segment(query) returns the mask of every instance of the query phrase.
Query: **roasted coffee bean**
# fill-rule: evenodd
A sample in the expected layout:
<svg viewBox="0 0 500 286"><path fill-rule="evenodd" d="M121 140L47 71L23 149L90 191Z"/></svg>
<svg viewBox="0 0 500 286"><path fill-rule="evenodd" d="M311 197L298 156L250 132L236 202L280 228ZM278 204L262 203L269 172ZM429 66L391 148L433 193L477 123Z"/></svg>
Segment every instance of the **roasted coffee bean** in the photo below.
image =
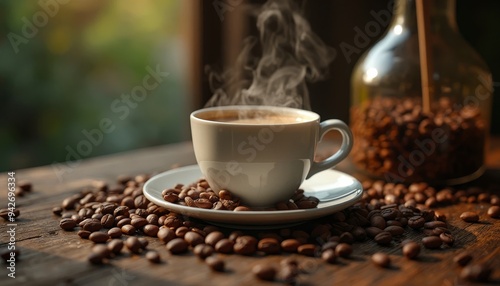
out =
<svg viewBox="0 0 500 286"><path fill-rule="evenodd" d="M489 280L492 272L492 268L484 264L471 264L467 265L461 270L460 274L460 278L472 281L485 282Z"/></svg>
<svg viewBox="0 0 500 286"><path fill-rule="evenodd" d="M422 243L424 246L425 247L429 249L435 249L440 248L442 244L442 240L437 236L428 236L423 238L422 239Z"/></svg>
<svg viewBox="0 0 500 286"><path fill-rule="evenodd" d="M233 211L251 211L251 209L249 207L245 206L238 206L234 208Z"/></svg>
<svg viewBox="0 0 500 286"><path fill-rule="evenodd" d="M171 240L166 244L167 251L168 250L173 254L180 254L186 252L188 249L189 244L183 239L181 238L175 238Z"/></svg>
<svg viewBox="0 0 500 286"><path fill-rule="evenodd" d="M114 227L108 230L108 235L112 238L118 238L122 236L122 232L120 228L116 227Z"/></svg>
<svg viewBox="0 0 500 286"><path fill-rule="evenodd" d="M454 242L455 241L453 236L451 234L444 232L440 234L439 237L443 243L444 243L449 246L453 246Z"/></svg>
<svg viewBox="0 0 500 286"><path fill-rule="evenodd" d="M103 232L94 232L90 234L89 239L90 240L95 243L104 243L109 239L109 235L107 233Z"/></svg>
<svg viewBox="0 0 500 286"><path fill-rule="evenodd" d="M123 218L118 221L117 220L116 226L120 228L124 226L125 225L130 225L132 220L131 219L127 217L128 218Z"/></svg>
<svg viewBox="0 0 500 286"><path fill-rule="evenodd" d="M257 248L257 239L252 236L245 235L237 237L235 243L233 247L233 251L238 254L245 255L252 255L256 252Z"/></svg>
<svg viewBox="0 0 500 286"><path fill-rule="evenodd" d="M381 229L376 227L369 227L365 229L366 233L368 237L373 238L384 230Z"/></svg>
<svg viewBox="0 0 500 286"><path fill-rule="evenodd" d="M139 237L138 239L141 245L142 250L143 249L146 249L149 243L149 242L146 238L142 237Z"/></svg>
<svg viewBox="0 0 500 286"><path fill-rule="evenodd" d="M92 252L88 255L87 259L90 263L95 264L102 264L103 262L104 257L99 253Z"/></svg>
<svg viewBox="0 0 500 286"><path fill-rule="evenodd" d="M437 227L432 230L433 235L434 235L438 236L442 234L442 233L451 234L450 230L446 228L441 227Z"/></svg>
<svg viewBox="0 0 500 286"><path fill-rule="evenodd" d="M351 245L344 243L340 243L336 246L335 250L335 254L340 257L345 257L343 258L349 257L352 253L353 250Z"/></svg>
<svg viewBox="0 0 500 286"><path fill-rule="evenodd" d="M297 285L296 281L299 274L299 269L297 265L298 264L286 264L282 263L282 267L278 275L279 275L280 279L284 282L291 285Z"/></svg>
<svg viewBox="0 0 500 286"><path fill-rule="evenodd" d="M427 222L424 224L424 228L430 229L434 229L438 227L445 228L447 227L447 224L445 222L439 221L435 220L437 221L431 221Z"/></svg>
<svg viewBox="0 0 500 286"><path fill-rule="evenodd" d="M146 217L146 221L147 220L149 224L156 225L158 225L158 218L159 218L157 214L151 213Z"/></svg>
<svg viewBox="0 0 500 286"><path fill-rule="evenodd" d="M381 211L381 216L386 220L393 220L397 218L400 213L397 209L393 208L386 208L382 210Z"/></svg>
<svg viewBox="0 0 500 286"><path fill-rule="evenodd" d="M101 221L101 225L105 228L112 228L114 225L114 216L110 214L106 214L102 216Z"/></svg>
<svg viewBox="0 0 500 286"><path fill-rule="evenodd" d="M217 230L216 230L209 233L208 234L205 238L205 243L212 246L215 246L216 243L225 237L223 233Z"/></svg>
<svg viewBox="0 0 500 286"><path fill-rule="evenodd" d="M114 209L113 214L115 217L116 219L119 216L129 217L129 207L125 206L119 206Z"/></svg>
<svg viewBox="0 0 500 286"><path fill-rule="evenodd" d="M371 256L371 261L377 266L381 267L386 268L390 266L391 261L390 257L386 253L378 252Z"/></svg>
<svg viewBox="0 0 500 286"><path fill-rule="evenodd" d="M357 226L351 230L351 232L353 236L356 241L363 241L366 239L367 235L367 234L366 230L361 227Z"/></svg>
<svg viewBox="0 0 500 286"><path fill-rule="evenodd" d="M380 232L382 233L377 234L374 238L375 242L376 242L381 245L388 245L390 244L392 240L392 236L391 233L384 231Z"/></svg>
<svg viewBox="0 0 500 286"><path fill-rule="evenodd" d="M184 239L190 246L195 247L196 245L204 243L204 237L199 234L199 233L193 231L189 231L184 235Z"/></svg>
<svg viewBox="0 0 500 286"><path fill-rule="evenodd" d="M272 238L270 237L268 238L264 238L259 241L257 246L258 250L263 252L267 254L275 254L280 253L281 249L280 243L276 238Z"/></svg>
<svg viewBox="0 0 500 286"><path fill-rule="evenodd" d="M136 228L133 226L129 224L127 224L125 225L120 228L122 232L123 233L129 235L134 235L136 232Z"/></svg>
<svg viewBox="0 0 500 286"><path fill-rule="evenodd" d="M222 238L224 239L221 239L216 243L214 247L216 251L216 252L221 253L228 254L233 252L234 244L235 243L231 240L226 238Z"/></svg>
<svg viewBox="0 0 500 286"><path fill-rule="evenodd" d="M418 229L424 227L424 225L426 221L425 220L422 216L413 216L408 219L408 226L412 228L413 229Z"/></svg>
<svg viewBox="0 0 500 286"><path fill-rule="evenodd" d="M334 249L325 249L321 254L321 259L326 262L331 264L335 263L337 256Z"/></svg>
<svg viewBox="0 0 500 286"><path fill-rule="evenodd" d="M137 237L133 236L132 237L128 237L125 241L124 245L130 250L130 252L137 254L141 252L142 247L141 243Z"/></svg>
<svg viewBox="0 0 500 286"><path fill-rule="evenodd" d="M401 226L389 226L385 228L384 231L391 233L392 236L398 236L402 235L405 231Z"/></svg>
<svg viewBox="0 0 500 286"><path fill-rule="evenodd" d="M314 244L301 244L297 249L297 253L303 255L307 256L311 256L311 257L315 256L317 251L318 251L318 247ZM344 250L343 248L342 251L346 252L345 248ZM346 245L348 245L347 243Z"/></svg>
<svg viewBox="0 0 500 286"><path fill-rule="evenodd" d="M175 231L176 236L181 238L185 238L184 237L187 232L189 232L189 228L186 226L180 226L182 227L178 227Z"/></svg>
<svg viewBox="0 0 500 286"><path fill-rule="evenodd" d="M120 239L112 239L112 240L108 242L107 247L111 252L115 254L115 255L120 253L124 245L123 241Z"/></svg>
<svg viewBox="0 0 500 286"><path fill-rule="evenodd" d="M473 223L478 222L479 220L479 215L477 213L469 211L465 212L464 212L460 215L460 219L461 219L466 222Z"/></svg>
<svg viewBox="0 0 500 286"><path fill-rule="evenodd" d="M271 281L275 280L275 279L277 272L276 268L268 264L256 264L256 265L252 267L252 272L258 279L267 281Z"/></svg>
<svg viewBox="0 0 500 286"><path fill-rule="evenodd" d="M169 228L163 227L161 227L158 232L157 235L160 241L166 244L167 243L173 239L176 238L175 232Z"/></svg>
<svg viewBox="0 0 500 286"><path fill-rule="evenodd" d="M222 272L224 271L225 265L224 261L219 258L214 256L210 256L205 259L206 264L210 267L213 271Z"/></svg>
<svg viewBox="0 0 500 286"><path fill-rule="evenodd" d="M349 232L344 232L340 235L339 240L339 242L344 243L350 244L354 243L354 236Z"/></svg>
<svg viewBox="0 0 500 286"><path fill-rule="evenodd" d="M101 223L98 219L92 219L94 218L86 220L87 221L83 224L82 228L85 230L92 232L100 230L102 228L102 224Z"/></svg>
<svg viewBox="0 0 500 286"><path fill-rule="evenodd" d="M144 234L151 237L157 237L158 231L159 231L159 227L156 225L150 224L148 224L144 226L142 230L143 230Z"/></svg>
<svg viewBox="0 0 500 286"><path fill-rule="evenodd" d="M130 224L134 226L137 229L139 229L143 227L148 224L148 221L144 218L140 217L138 218L134 218L132 219Z"/></svg>
<svg viewBox="0 0 500 286"><path fill-rule="evenodd" d="M160 254L156 251L152 250L150 250L146 252L145 257L146 259L152 263L153 263L157 264L161 262Z"/></svg>
<svg viewBox="0 0 500 286"><path fill-rule="evenodd" d="M76 226L77 225L75 221L73 219L69 218L64 218L60 221L59 226L64 230L69 231L73 230Z"/></svg>
<svg viewBox="0 0 500 286"><path fill-rule="evenodd" d="M283 251L292 253L296 252L298 248L301 244L299 240L295 239L286 239L281 242L281 247Z"/></svg>
<svg viewBox="0 0 500 286"><path fill-rule="evenodd" d="M300 209L309 209L316 208L318 204L318 202L313 200L307 200L309 199L304 200L304 199L297 202L296 203L297 207Z"/></svg>
<svg viewBox="0 0 500 286"><path fill-rule="evenodd" d="M83 230L79 230L77 234L78 234L78 236L84 239L88 239L91 233L90 231Z"/></svg>
<svg viewBox="0 0 500 286"><path fill-rule="evenodd" d="M211 245L205 244L199 244L194 247L193 252L196 255L201 259L204 259L210 256L214 253L215 250L214 249Z"/></svg>
<svg viewBox="0 0 500 286"><path fill-rule="evenodd" d="M492 218L500 218L500 206L491 206L487 211L487 215L491 217Z"/></svg>
<svg viewBox="0 0 500 286"><path fill-rule="evenodd" d="M411 241L409 241L403 245L403 254L406 258L411 259L415 259L418 255L420 252L420 246L418 243Z"/></svg>
<svg viewBox="0 0 500 286"><path fill-rule="evenodd" d="M95 253L99 254L104 258L108 258L111 254L111 252L106 245L100 244L93 246L91 251Z"/></svg>
<svg viewBox="0 0 500 286"><path fill-rule="evenodd" d="M60 207L55 207L53 208L52 209L52 213L57 216L61 216L63 209ZM2 215L1 217L3 217Z"/></svg>
<svg viewBox="0 0 500 286"><path fill-rule="evenodd" d="M464 266L468 264L473 258L471 254L469 252L463 251L456 255L453 259L454 263L458 264L460 266Z"/></svg>

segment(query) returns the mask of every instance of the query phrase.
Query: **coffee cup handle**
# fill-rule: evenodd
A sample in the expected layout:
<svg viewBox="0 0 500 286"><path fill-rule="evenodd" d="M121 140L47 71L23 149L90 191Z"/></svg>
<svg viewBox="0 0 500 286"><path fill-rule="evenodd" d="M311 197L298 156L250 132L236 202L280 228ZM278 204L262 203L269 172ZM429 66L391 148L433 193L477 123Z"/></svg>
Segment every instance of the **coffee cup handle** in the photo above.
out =
<svg viewBox="0 0 500 286"><path fill-rule="evenodd" d="M336 119L331 119L321 122L320 125L319 138L318 143L327 132L333 130L337 130L342 136L342 143L338 151L329 157L322 161L318 162L313 161L309 172L306 178L307 179L315 174L324 170L329 169L333 167L339 163L347 157L352 148L353 142L353 137L352 133L347 125L343 121Z"/></svg>

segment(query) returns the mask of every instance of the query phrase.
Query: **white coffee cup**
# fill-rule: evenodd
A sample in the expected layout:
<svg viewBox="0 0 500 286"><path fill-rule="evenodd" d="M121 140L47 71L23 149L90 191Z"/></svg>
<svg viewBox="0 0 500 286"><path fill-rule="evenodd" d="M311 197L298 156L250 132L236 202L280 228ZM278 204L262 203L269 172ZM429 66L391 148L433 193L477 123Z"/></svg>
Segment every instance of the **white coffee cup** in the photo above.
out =
<svg viewBox="0 0 500 286"><path fill-rule="evenodd" d="M201 109L193 112L190 116L191 132L196 159L203 174L212 189L217 192L222 189L228 190L234 195L240 198L243 204L254 207L262 207L271 206L277 202L289 200L304 180L319 172L333 167L347 157L352 147L353 138L349 127L342 121L335 119L326 120L320 123L320 116L314 112L292 108L265 106L225 106ZM320 162L314 162L315 151L318 143L326 132L336 129L342 136L342 144L337 152Z"/></svg>

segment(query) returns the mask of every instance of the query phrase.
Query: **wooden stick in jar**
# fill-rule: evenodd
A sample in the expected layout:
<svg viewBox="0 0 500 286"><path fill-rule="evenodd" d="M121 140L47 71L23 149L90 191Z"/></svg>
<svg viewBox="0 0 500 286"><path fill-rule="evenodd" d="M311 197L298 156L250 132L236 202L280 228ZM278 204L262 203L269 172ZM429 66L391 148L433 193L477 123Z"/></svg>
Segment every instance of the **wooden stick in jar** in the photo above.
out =
<svg viewBox="0 0 500 286"><path fill-rule="evenodd" d="M416 4L417 24L418 32L419 56L420 60L421 82L422 96L423 112L427 113L431 113L432 91L433 91L431 87L432 83L432 68L431 51L429 43L429 27L430 23L429 10L429 3L425 0L417 0Z"/></svg>

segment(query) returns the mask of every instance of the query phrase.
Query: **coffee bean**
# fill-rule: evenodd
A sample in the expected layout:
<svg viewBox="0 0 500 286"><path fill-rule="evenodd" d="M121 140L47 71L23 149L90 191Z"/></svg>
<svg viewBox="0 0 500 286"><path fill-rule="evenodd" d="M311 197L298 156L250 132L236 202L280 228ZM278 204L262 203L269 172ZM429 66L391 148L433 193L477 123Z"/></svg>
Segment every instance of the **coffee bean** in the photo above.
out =
<svg viewBox="0 0 500 286"><path fill-rule="evenodd" d="M299 274L299 270L297 264L286 264L282 263L282 267L279 273L279 276L281 280L287 284L292 285L296 285L297 283L297 277Z"/></svg>
<svg viewBox="0 0 500 286"><path fill-rule="evenodd" d="M224 261L219 258L214 256L210 256L205 259L206 264L210 267L213 271L222 272L224 271L225 265Z"/></svg>
<svg viewBox="0 0 500 286"><path fill-rule="evenodd" d="M453 259L454 263L458 264L460 266L464 266L468 264L473 258L471 254L469 252L463 251L456 255Z"/></svg>
<svg viewBox="0 0 500 286"><path fill-rule="evenodd" d="M120 239L112 239L107 245L107 247L111 252L115 254L119 254L121 251L124 245L123 241Z"/></svg>
<svg viewBox="0 0 500 286"><path fill-rule="evenodd" d="M442 240L437 236L428 236L423 238L422 239L422 243L424 246L425 247L429 249L435 249L440 248L442 244Z"/></svg>
<svg viewBox="0 0 500 286"><path fill-rule="evenodd" d="M161 262L161 260L160 256L158 252L153 250L148 250L145 255L146 259L152 263L153 263L157 264Z"/></svg>
<svg viewBox="0 0 500 286"><path fill-rule="evenodd" d="M149 242L146 238L142 237L139 237L138 239L141 245L142 250L143 249L146 249L149 243Z"/></svg>
<svg viewBox="0 0 500 286"><path fill-rule="evenodd" d="M376 227L369 227L365 229L366 232L368 237L373 238L384 230L381 229Z"/></svg>
<svg viewBox="0 0 500 286"><path fill-rule="evenodd" d="M215 250L214 249L211 245L205 244L199 244L194 247L193 252L196 255L201 259L204 259L210 256L214 253Z"/></svg>
<svg viewBox="0 0 500 286"><path fill-rule="evenodd" d="M235 243L233 247L233 251L238 254L245 255L251 255L255 253L257 249L257 239L252 236L245 235L237 237Z"/></svg>
<svg viewBox="0 0 500 286"><path fill-rule="evenodd" d="M352 254L353 250L351 245L344 243L340 243L336 246L335 250L335 254L340 257L344 257L344 258L348 257Z"/></svg>
<svg viewBox="0 0 500 286"><path fill-rule="evenodd" d="M296 252L298 248L301 244L297 239L286 239L281 242L281 247L283 251L292 253Z"/></svg>
<svg viewBox="0 0 500 286"><path fill-rule="evenodd" d="M398 236L402 235L405 231L401 226L389 226L385 228L384 231L391 233L392 236Z"/></svg>
<svg viewBox="0 0 500 286"><path fill-rule="evenodd" d="M256 264L256 265L252 267L252 273L259 279L267 281L272 281L275 279L277 272L276 268L268 264Z"/></svg>
<svg viewBox="0 0 500 286"><path fill-rule="evenodd" d="M479 221L479 215L477 213L469 211L465 212L464 212L460 215L460 219L461 219L466 222L474 223Z"/></svg>
<svg viewBox="0 0 500 286"><path fill-rule="evenodd" d="M281 249L280 242L275 238L264 238L259 241L257 246L258 250L263 252L267 254L275 254L280 253Z"/></svg>
<svg viewBox="0 0 500 286"><path fill-rule="evenodd" d="M107 233L103 232L94 232L90 234L89 239L90 240L95 243L104 243L109 239L109 235Z"/></svg>
<svg viewBox="0 0 500 286"><path fill-rule="evenodd" d="M451 234L444 232L440 234L439 237L443 243L444 243L449 246L453 246L454 242L455 241L453 236Z"/></svg>
<svg viewBox="0 0 500 286"><path fill-rule="evenodd" d="M335 263L337 256L334 249L325 249L321 254L321 259L326 262L331 264Z"/></svg>
<svg viewBox="0 0 500 286"><path fill-rule="evenodd" d="M79 230L77 234L83 239L88 239L91 233L90 231L83 230Z"/></svg>
<svg viewBox="0 0 500 286"><path fill-rule="evenodd" d="M350 244L354 243L354 236L349 232L344 232L340 235L339 240L339 242L344 243Z"/></svg>
<svg viewBox="0 0 500 286"><path fill-rule="evenodd" d="M437 221L431 221L427 222L424 224L424 228L429 229L434 229L438 227L446 228L447 226L447 224L446 223L442 221Z"/></svg>
<svg viewBox="0 0 500 286"><path fill-rule="evenodd" d="M199 234L199 233L192 231L188 231L184 236L184 240L191 246L193 247L199 244L204 243L204 237Z"/></svg>
<svg viewBox="0 0 500 286"><path fill-rule="evenodd" d="M114 225L114 216L111 214L106 214L102 216L101 221L101 225L105 228L112 228Z"/></svg>
<svg viewBox="0 0 500 286"><path fill-rule="evenodd" d="M237 206L237 207L232 210L235 211L251 211L251 209L249 207L245 206Z"/></svg>
<svg viewBox="0 0 500 286"><path fill-rule="evenodd" d="M462 270L460 273L460 278L472 281L485 282L489 280L492 272L492 268L486 265L482 264L474 264L470 265L466 265Z"/></svg>
<svg viewBox="0 0 500 286"><path fill-rule="evenodd" d="M418 243L411 241L406 243L405 243L402 248L403 255L407 258L410 259L414 259L419 255L420 251L420 246Z"/></svg>
<svg viewBox="0 0 500 286"><path fill-rule="evenodd" d="M122 236L122 232L120 228L116 227L114 227L108 230L108 235L112 238L118 238Z"/></svg>
<svg viewBox="0 0 500 286"><path fill-rule="evenodd" d="M132 219L130 224L136 228L136 229L140 229L144 226L148 224L148 221L144 218L140 217L138 218L134 218Z"/></svg>
<svg viewBox="0 0 500 286"><path fill-rule="evenodd" d="M413 229L418 229L424 227L424 225L426 221L425 220L422 216L413 216L408 219L408 226L412 228Z"/></svg>
<svg viewBox="0 0 500 286"><path fill-rule="evenodd" d="M180 254L186 252L188 249L189 244L183 239L181 238L175 238L171 240L166 244L167 251L168 250L173 254Z"/></svg>
<svg viewBox="0 0 500 286"><path fill-rule="evenodd" d="M301 244L297 249L297 253L303 255L307 256L311 256L311 257L315 256L318 249L316 245L314 244ZM342 247L342 252L345 253L348 251ZM349 244L344 244L347 245Z"/></svg>
<svg viewBox="0 0 500 286"><path fill-rule="evenodd" d="M380 267L386 268L390 266L391 261L390 257L386 253L378 252L371 256L371 261L376 265Z"/></svg>
<svg viewBox="0 0 500 286"><path fill-rule="evenodd" d="M376 242L381 245L388 245L390 244L392 240L392 236L391 233L384 231L380 232L382 233L377 234L374 238L375 242Z"/></svg>
<svg viewBox="0 0 500 286"><path fill-rule="evenodd" d="M316 208L318 204L319 203L313 200L301 200L295 203L299 209L309 209Z"/></svg>
<svg viewBox="0 0 500 286"><path fill-rule="evenodd" d="M159 231L159 227L156 225L150 224L148 224L144 226L142 230L143 230L144 234L151 237L157 237L157 235Z"/></svg>
<svg viewBox="0 0 500 286"><path fill-rule="evenodd" d="M388 208L381 210L381 216L386 220L392 220L396 219L396 218L400 213L397 209L393 208Z"/></svg>
<svg viewBox="0 0 500 286"><path fill-rule="evenodd" d="M128 237L125 241L124 245L130 250L130 252L137 254L141 252L142 247L141 243L137 237L131 236L133 237Z"/></svg>
<svg viewBox="0 0 500 286"><path fill-rule="evenodd" d="M72 230L76 227L76 223L73 219L69 218L64 218L60 221L59 225L63 230L70 231Z"/></svg>
<svg viewBox="0 0 500 286"><path fill-rule="evenodd" d="M229 239L225 238L224 238L222 239L221 239L216 243L214 247L216 251L216 252L221 253L228 254L233 252L234 244L234 242Z"/></svg>
<svg viewBox="0 0 500 286"><path fill-rule="evenodd" d="M53 208L52 209L52 213L57 216L61 216L63 209L60 207L55 207Z"/></svg>
<svg viewBox="0 0 500 286"><path fill-rule="evenodd" d="M491 206L487 211L487 215L491 217L492 218L500 218L500 206Z"/></svg>
<svg viewBox="0 0 500 286"><path fill-rule="evenodd" d="M133 226L129 224L122 226L121 229L122 233L129 235L134 235L136 232L136 228Z"/></svg>
<svg viewBox="0 0 500 286"><path fill-rule="evenodd" d="M205 238L205 243L212 246L215 246L217 242L226 237L224 235L222 232L216 230L209 233Z"/></svg>
<svg viewBox="0 0 500 286"><path fill-rule="evenodd" d="M104 258L106 258L110 256L111 252L106 245L100 244L93 246L91 251L95 253L99 254Z"/></svg>
<svg viewBox="0 0 500 286"><path fill-rule="evenodd" d="M125 225L131 225L131 223L132 219L127 217L128 218L123 218L118 221L117 220L116 226L120 228L121 228Z"/></svg>
<svg viewBox="0 0 500 286"><path fill-rule="evenodd" d="M102 264L103 262L104 257L99 253L92 252L88 255L87 259L90 263L95 264Z"/></svg>

